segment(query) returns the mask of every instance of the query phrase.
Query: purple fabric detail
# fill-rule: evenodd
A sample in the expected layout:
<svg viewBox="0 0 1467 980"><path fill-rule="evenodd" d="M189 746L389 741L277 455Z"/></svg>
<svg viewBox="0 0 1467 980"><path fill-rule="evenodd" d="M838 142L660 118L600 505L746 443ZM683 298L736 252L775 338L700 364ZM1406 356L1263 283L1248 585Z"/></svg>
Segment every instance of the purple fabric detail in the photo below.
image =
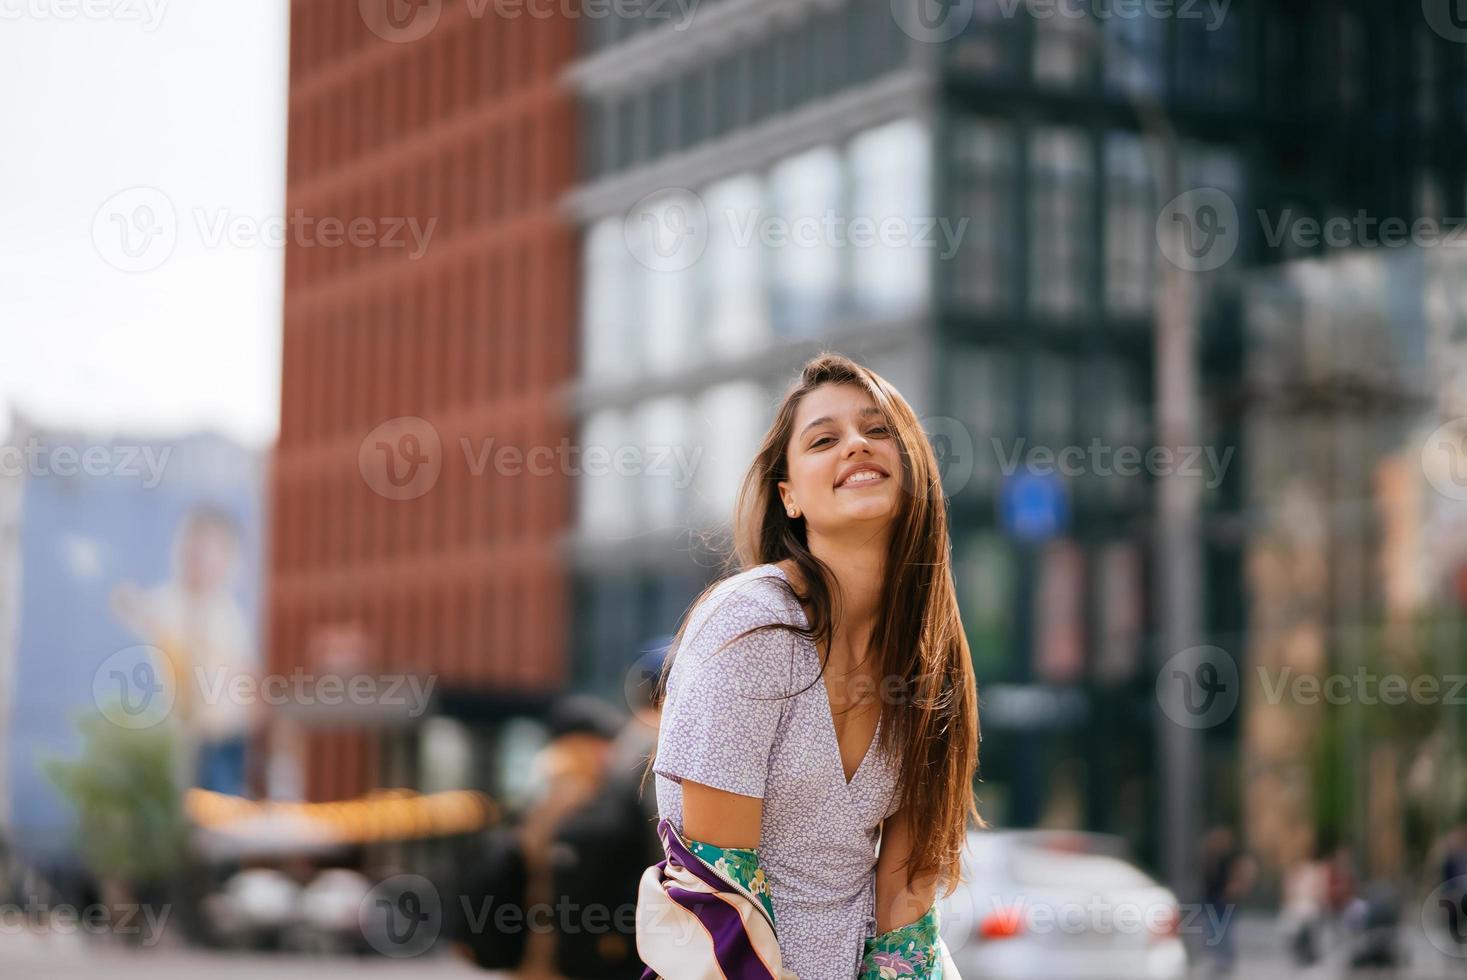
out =
<svg viewBox="0 0 1467 980"><path fill-rule="evenodd" d="M685 846L669 820L659 820L657 829L668 857L657 864L665 884L668 861L673 861L688 870L718 894L711 894L663 884L668 896L696 917L712 937L715 957L722 972L731 980L775 980L768 967L756 952L738 910L717 895L735 894L747 902L747 897L708 866ZM644 967L640 980L661 980L651 968ZM763 914L762 906L755 900L754 905Z"/></svg>

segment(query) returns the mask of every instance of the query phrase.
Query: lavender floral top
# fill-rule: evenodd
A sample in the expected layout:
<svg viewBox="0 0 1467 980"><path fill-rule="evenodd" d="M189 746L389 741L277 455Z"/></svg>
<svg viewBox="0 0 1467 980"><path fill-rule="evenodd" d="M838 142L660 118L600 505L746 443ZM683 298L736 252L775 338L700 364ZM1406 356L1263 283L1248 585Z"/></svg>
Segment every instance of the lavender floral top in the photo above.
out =
<svg viewBox="0 0 1467 980"><path fill-rule="evenodd" d="M683 834L682 778L765 801L758 853L767 880L784 966L803 980L854 980L860 972L865 940L875 933L874 884L876 848L881 822L897 810L898 762L873 743L850 782L846 783L828 696L815 644L785 630L767 630L715 651L749 627L776 621L806 627L804 611L786 590L780 567L766 563L726 579L692 612L670 672L654 767L659 814Z"/></svg>

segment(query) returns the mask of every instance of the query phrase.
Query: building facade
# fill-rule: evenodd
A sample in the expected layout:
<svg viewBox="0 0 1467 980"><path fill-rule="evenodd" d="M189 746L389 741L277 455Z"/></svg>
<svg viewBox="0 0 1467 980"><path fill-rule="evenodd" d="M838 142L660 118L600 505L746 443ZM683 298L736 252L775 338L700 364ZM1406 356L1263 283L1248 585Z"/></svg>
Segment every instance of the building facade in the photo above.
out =
<svg viewBox="0 0 1467 980"><path fill-rule="evenodd" d="M672 632L688 601L710 577L737 481L799 361L826 348L861 358L909 396L942 454L953 513L955 567L984 707L983 809L1001 824L1083 827L1122 834L1148 859L1161 853L1160 742L1177 732L1157 711L1156 674L1173 654L1157 637L1157 474L1136 463L1158 439L1156 339L1164 262L1190 273L1188 317L1198 352L1199 460L1201 608L1195 641L1245 656L1244 384L1237 290L1251 269L1291 257L1254 213L1364 206L1410 217L1419 181L1436 188L1438 206L1460 205L1463 180L1439 122L1459 99L1462 50L1414 10L1364 3L1171 5L1172 16L1122 15L1109 4L891 3L887 0L718 0L682 16L587 19L581 55L569 73L582 112L582 175L569 203L581 230L581 366L574 405L583 443L686 448L686 471L606 475L580 481L575 542L576 682L613 692L651 636ZM1237 713L1201 732L1196 774L1208 820L1239 819ZM1169 255L1157 228L1176 194L1217 194L1237 211L1227 228L1208 224L1218 212L1193 208L1187 247L1211 231L1231 250L1214 264L1203 253ZM1404 143L1369 136L1388 122Z"/></svg>
<svg viewBox="0 0 1467 980"><path fill-rule="evenodd" d="M291 17L287 212L319 232L286 248L281 436L273 486L269 652L272 672L408 674L435 680L434 726L385 729L368 717L327 726L305 712L276 728L277 752L296 757L282 783L311 799L338 799L384 785L420 785L430 746L453 742L463 763L442 779L464 785L483 783L502 718L535 710L566 681L566 588L557 545L569 515L571 485L562 465L527 467L537 447L559 448L570 434L559 391L573 375L573 233L556 208L574 172L574 109L558 77L575 50L573 27L565 18L507 17L476 4L363 4L294 0ZM341 229L355 222L363 234L340 248ZM336 248L326 239L333 218Z"/></svg>

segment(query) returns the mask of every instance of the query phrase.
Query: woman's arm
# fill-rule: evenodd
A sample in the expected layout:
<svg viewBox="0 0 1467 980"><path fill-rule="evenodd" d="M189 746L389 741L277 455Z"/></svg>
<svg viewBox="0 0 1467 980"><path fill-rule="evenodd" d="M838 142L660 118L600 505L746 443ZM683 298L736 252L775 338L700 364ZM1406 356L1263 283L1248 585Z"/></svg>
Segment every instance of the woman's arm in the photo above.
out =
<svg viewBox="0 0 1467 980"><path fill-rule="evenodd" d="M771 893L758 851L762 822L762 798L739 795L685 779L683 783L684 836L690 849L695 855L724 873L761 901L772 923L775 917Z"/></svg>
<svg viewBox="0 0 1467 980"><path fill-rule="evenodd" d="M883 822L875 874L876 926L877 935L917 922L932 906L936 897L937 875L930 875L908 887L906 877L906 865L911 856L913 839L908 812L904 807Z"/></svg>
<svg viewBox="0 0 1467 980"><path fill-rule="evenodd" d="M908 886L906 871L912 848L912 827L905 808L883 822L875 876L876 934L865 941L859 980L882 980L893 976L915 980L940 980L943 976L938 913L935 902L937 881L935 875L924 876Z"/></svg>
<svg viewBox="0 0 1467 980"><path fill-rule="evenodd" d="M759 843L762 820L762 798L738 795L684 778L682 782L683 812L683 831L685 837L724 848L756 848Z"/></svg>

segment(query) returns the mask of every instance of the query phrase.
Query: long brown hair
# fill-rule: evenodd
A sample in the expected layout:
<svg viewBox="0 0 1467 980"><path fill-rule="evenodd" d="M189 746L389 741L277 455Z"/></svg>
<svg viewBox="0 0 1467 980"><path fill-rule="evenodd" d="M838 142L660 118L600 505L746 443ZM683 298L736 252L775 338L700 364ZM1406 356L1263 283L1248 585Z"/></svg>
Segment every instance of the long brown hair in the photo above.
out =
<svg viewBox="0 0 1467 980"><path fill-rule="evenodd" d="M961 880L961 856L969 825L984 827L974 796L980 738L976 686L968 644L961 623L951 568L947 512L935 455L910 405L885 379L846 357L826 352L808 361L784 397L738 492L728 574L787 559L795 565L805 592L799 595L787 581L780 582L805 607L808 629L779 621L754 627L735 639L770 628L796 632L826 649L823 672L840 606L832 570L809 551L803 519L788 517L777 487L788 475L787 453L798 407L805 395L826 384L849 384L864 389L884 412L901 457L902 506L894 519L885 561L882 594L870 640L886 693L893 689L886 679L898 679L899 697L882 696L881 750L901 760L897 797L911 817L912 853L907 866L907 884L936 875L941 894L950 893ZM689 606L662 667L653 702L662 705L673 660L694 609L718 584L716 580Z"/></svg>

